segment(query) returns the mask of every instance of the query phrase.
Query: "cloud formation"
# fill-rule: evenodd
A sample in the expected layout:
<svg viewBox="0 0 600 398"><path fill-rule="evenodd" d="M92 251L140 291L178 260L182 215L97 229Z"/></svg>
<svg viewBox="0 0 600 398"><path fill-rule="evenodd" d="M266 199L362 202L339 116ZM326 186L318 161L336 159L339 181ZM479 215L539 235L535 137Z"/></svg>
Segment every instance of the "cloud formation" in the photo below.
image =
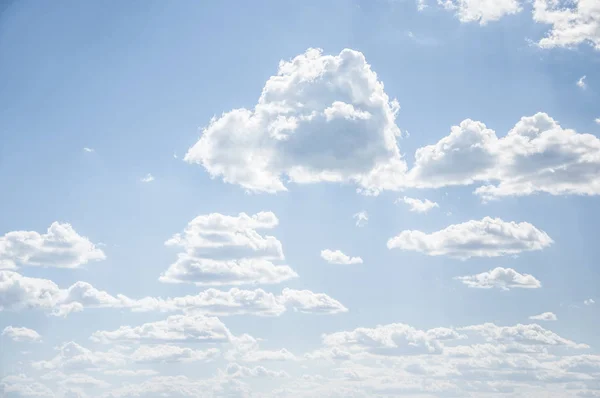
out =
<svg viewBox="0 0 600 398"><path fill-rule="evenodd" d="M309 49L304 53L289 61L280 61L277 75L270 77L265 84L257 104L251 109L242 108L232 110L212 119L197 143L190 148L184 158L185 162L202 165L212 177L220 177L226 182L240 185L250 191L274 193L288 190L284 180L298 184L320 182L353 182L363 190L377 192L391 184L404 173L406 166L397 147L397 138L401 133L394 121L400 105L394 100L390 100L377 76L361 52L345 49L337 55L324 55L320 49Z"/></svg>
<svg viewBox="0 0 600 398"><path fill-rule="evenodd" d="M464 260L473 257L494 257L520 253L526 251L541 250L551 245L553 241L545 232L526 222L506 222L498 218L485 217L481 220L472 220L459 224L451 225L442 230L429 234L416 230L407 230L388 240L387 245L388 249L397 249L420 252L432 256L438 256L443 255Z"/></svg>
<svg viewBox="0 0 600 398"><path fill-rule="evenodd" d="M460 21L464 23L471 22L477 22L481 25L485 25L490 22L498 20L507 15L515 14L521 11L522 9L520 0L438 0L438 4L442 5L445 9L456 12L456 15Z"/></svg>
<svg viewBox="0 0 600 398"><path fill-rule="evenodd" d="M331 264L341 264L345 265L356 264L362 264L363 262L362 257L351 257L338 250L325 249L320 252L321 257L326 261Z"/></svg>
<svg viewBox="0 0 600 398"><path fill-rule="evenodd" d="M260 229L273 229L280 222L272 212L261 212L251 216L241 212L238 216L228 216L217 213L199 216L189 222L184 232L175 235L164 244L168 246L181 248L178 258L160 277L160 281L171 283L193 283L197 285L230 285L279 283L298 276L288 265L275 265L274 261L283 261L284 256L281 242L272 236L262 236L256 231Z"/></svg>
<svg viewBox="0 0 600 398"><path fill-rule="evenodd" d="M558 319L556 315L554 313L550 312L545 312L538 315L530 316L529 319L533 320L552 321L557 321Z"/></svg>
<svg viewBox="0 0 600 398"><path fill-rule="evenodd" d="M528 288L532 289L542 287L541 282L531 275L527 274L521 274L513 269L498 267L489 271L474 275L458 277L455 278L471 288L480 288L485 289L498 288L504 290L509 290L515 288Z"/></svg>
<svg viewBox="0 0 600 398"><path fill-rule="evenodd" d="M87 238L78 234L70 224L54 222L48 228L46 233L41 234L34 231L11 231L0 237L0 269L15 269L26 266L31 266L65 268L77 268L92 261L105 260L105 253Z"/></svg>
<svg viewBox="0 0 600 398"><path fill-rule="evenodd" d="M41 336L35 330L24 327L6 326L0 335L5 336L16 342L37 342L41 341Z"/></svg>
<svg viewBox="0 0 600 398"><path fill-rule="evenodd" d="M409 206L411 212L426 213L434 208L439 208L438 203L427 200L429 199L422 200L405 196L401 200L401 201ZM398 198L397 202L400 201Z"/></svg>

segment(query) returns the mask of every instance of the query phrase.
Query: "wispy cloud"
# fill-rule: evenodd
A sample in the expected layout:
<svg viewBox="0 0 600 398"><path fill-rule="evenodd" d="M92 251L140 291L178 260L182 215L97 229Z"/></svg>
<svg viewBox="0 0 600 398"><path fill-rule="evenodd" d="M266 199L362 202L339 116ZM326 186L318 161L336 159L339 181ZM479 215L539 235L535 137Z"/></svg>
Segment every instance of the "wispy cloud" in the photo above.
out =
<svg viewBox="0 0 600 398"><path fill-rule="evenodd" d="M141 179L141 182L147 183L151 182L155 180L154 176L150 173L149 172L146 176Z"/></svg>
<svg viewBox="0 0 600 398"><path fill-rule="evenodd" d="M93 148L85 147L83 149L84 152L90 153L96 151Z"/></svg>
<svg viewBox="0 0 600 398"><path fill-rule="evenodd" d="M587 87L587 83L585 82L586 76L584 75L576 83L578 87L582 89L586 89Z"/></svg>

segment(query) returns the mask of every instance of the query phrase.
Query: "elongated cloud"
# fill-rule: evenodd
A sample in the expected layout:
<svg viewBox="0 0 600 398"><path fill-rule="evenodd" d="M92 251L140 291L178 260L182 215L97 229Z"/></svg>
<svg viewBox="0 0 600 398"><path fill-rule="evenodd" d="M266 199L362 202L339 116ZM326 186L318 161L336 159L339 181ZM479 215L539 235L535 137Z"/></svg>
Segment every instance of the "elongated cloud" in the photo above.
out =
<svg viewBox="0 0 600 398"><path fill-rule="evenodd" d="M545 312L538 315L530 316L529 319L533 320L552 321L557 321L558 319L556 315L554 313L550 312Z"/></svg>
<svg viewBox="0 0 600 398"><path fill-rule="evenodd" d="M471 288L478 288L487 289L496 288L504 290L508 290L516 288L527 288L531 289L538 288L542 286L541 282L531 275L527 274L521 274L513 269L498 267L490 271L474 275L457 277L455 278Z"/></svg>
<svg viewBox="0 0 600 398"><path fill-rule="evenodd" d="M358 257L351 257L345 254L339 250L334 250L326 249L321 251L321 257L329 263L334 264L341 264L345 265L356 264L362 264L363 262L362 258Z"/></svg>
<svg viewBox="0 0 600 398"><path fill-rule="evenodd" d="M519 253L525 251L541 250L553 243L552 239L544 232L526 222L506 222L498 218L486 217L479 221L473 220L460 224L451 225L445 229L428 234L417 230L407 230L388 240L387 245L389 249L399 249L420 252L432 256L438 256L443 255L463 259L474 257L494 257Z"/></svg>
<svg viewBox="0 0 600 398"><path fill-rule="evenodd" d="M422 213L426 213L432 209L439 207L438 203L427 200L429 199L422 200L405 196L402 198L402 202L406 204L410 207L410 211L415 212Z"/></svg>
<svg viewBox="0 0 600 398"><path fill-rule="evenodd" d="M41 341L41 337L38 332L32 329L21 327L8 326L3 329L1 336L5 336L17 342L36 342Z"/></svg>
<svg viewBox="0 0 600 398"><path fill-rule="evenodd" d="M0 269L14 269L25 266L32 266L66 268L77 268L91 261L97 261L105 259L105 255L102 250L96 247L89 239L78 234L70 224L54 222L48 228L47 232L42 234L34 231L11 231L0 237Z"/></svg>

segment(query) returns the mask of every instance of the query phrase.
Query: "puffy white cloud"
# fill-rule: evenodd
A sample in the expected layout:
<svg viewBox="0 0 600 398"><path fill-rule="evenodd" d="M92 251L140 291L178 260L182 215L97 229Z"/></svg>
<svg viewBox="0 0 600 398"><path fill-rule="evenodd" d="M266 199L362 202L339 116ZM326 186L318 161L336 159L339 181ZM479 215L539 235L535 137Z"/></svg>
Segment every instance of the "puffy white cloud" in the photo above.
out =
<svg viewBox="0 0 600 398"><path fill-rule="evenodd" d="M280 222L272 212L261 212L251 216L241 212L238 216L228 216L216 213L199 216L189 222L183 233L175 235L166 242L167 246L181 247L184 251L178 254L178 260L167 269L160 277L160 281L174 283L188 282L200 285L236 285L252 283L278 283L298 276L288 265L276 265L272 262L284 259L281 242L272 236L262 236L255 230L274 228Z"/></svg>
<svg viewBox="0 0 600 398"><path fill-rule="evenodd" d="M6 336L14 341L19 342L37 342L41 341L41 337L37 331L24 327L20 327L8 326L3 329L1 336Z"/></svg>
<svg viewBox="0 0 600 398"><path fill-rule="evenodd" d="M515 14L521 11L522 9L520 0L438 0L438 3L448 10L455 11L457 16L461 22L479 22L480 25L485 25L489 22L498 20L507 15Z"/></svg>
<svg viewBox="0 0 600 398"><path fill-rule="evenodd" d="M146 176L140 179L141 182L147 183L151 182L155 180L154 176L150 173L149 172Z"/></svg>
<svg viewBox="0 0 600 398"><path fill-rule="evenodd" d="M418 11L422 11L426 9L428 6L426 0L416 0L417 8Z"/></svg>
<svg viewBox="0 0 600 398"><path fill-rule="evenodd" d="M64 375L64 378L58 382L59 385L74 386L79 386L87 388L94 388L97 392L97 389L102 388L106 388L110 386L110 384L102 380L100 380L90 375L81 373L72 374Z"/></svg>
<svg viewBox="0 0 600 398"><path fill-rule="evenodd" d="M285 289L278 295L267 292L262 289L246 290L235 288L225 291L211 288L194 295L166 298L148 296L136 300L121 294L114 296L105 291L97 289L88 283L79 281L66 289L61 289L50 280L25 277L13 271L0 271L0 310L11 310L36 309L48 311L57 316L66 316L73 312L82 311L86 308L103 308L126 309L136 312L183 312L189 314L199 314L224 316L246 314L262 316L279 316L291 308L305 312L329 313L344 312L346 308L335 300L323 293L316 293L306 290L300 291ZM322 303L316 306L316 302Z"/></svg>
<svg viewBox="0 0 600 398"><path fill-rule="evenodd" d="M579 88L584 89L588 88L587 87L587 83L585 82L586 76L582 76L577 82L576 84Z"/></svg>
<svg viewBox="0 0 600 398"><path fill-rule="evenodd" d="M103 373L110 376L128 377L149 376L153 376L158 374L158 372L154 370L148 369L131 370L129 369L115 369L113 370L104 370Z"/></svg>
<svg viewBox="0 0 600 398"><path fill-rule="evenodd" d="M468 185L479 182L487 184L477 188L474 192L486 200L509 196L522 196L542 192L554 195L576 194L583 195L600 195L600 139L590 134L581 134L569 129L564 129L553 119L545 113L537 113L536 115L522 118L505 137L498 138L493 130L489 129L482 123L468 119L453 127L450 134L440 140L437 144L420 148L416 151L414 167L408 173L406 184L418 187L440 187L454 185Z"/></svg>
<svg viewBox="0 0 600 398"><path fill-rule="evenodd" d="M591 299L588 299L584 300L584 304L589 306L590 305L596 304L595 303L595 301L594 300L590 298Z"/></svg>
<svg viewBox="0 0 600 398"><path fill-rule="evenodd" d="M89 153L94 152L94 149L93 148L85 147L84 146L83 151Z"/></svg>
<svg viewBox="0 0 600 398"><path fill-rule="evenodd" d="M483 289L498 288L504 290L509 290L515 288L539 288L542 286L540 281L533 276L528 274L521 274L510 268L497 267L495 269L475 275L456 277L455 279L459 280L471 288L485 288Z"/></svg>
<svg viewBox="0 0 600 398"><path fill-rule="evenodd" d="M539 41L539 46L543 48L564 47L573 47L583 43L588 43L593 46L596 50L600 50L600 3L596 0L534 0L533 19L539 23L551 25L551 28L547 35Z"/></svg>
<svg viewBox="0 0 600 398"><path fill-rule="evenodd" d="M92 351L74 342L68 342L56 348L58 354L50 360L39 361L32 363L33 369L44 370L56 370L79 371L88 369L113 368L119 368L126 364L128 360L124 354L115 350L111 350L106 352Z"/></svg>
<svg viewBox="0 0 600 398"><path fill-rule="evenodd" d="M596 124L600 124L600 118L596 118L595 121Z"/></svg>
<svg viewBox="0 0 600 398"><path fill-rule="evenodd" d="M158 344L156 345L143 345L139 347L129 356L133 361L142 363L161 362L167 363L176 362L184 362L207 361L215 359L220 353L218 349L213 348L203 351L175 345Z"/></svg>
<svg viewBox="0 0 600 398"><path fill-rule="evenodd" d="M54 398L55 394L46 386L23 374L16 375L9 375L0 379L0 396L13 397L43 397Z"/></svg>
<svg viewBox="0 0 600 398"><path fill-rule="evenodd" d="M91 261L97 261L105 259L105 254L87 238L78 234L70 224L54 222L50 226L45 234L41 234L34 231L11 231L0 237L0 269L14 269L24 266L35 266L65 268L77 268Z"/></svg>
<svg viewBox="0 0 600 398"><path fill-rule="evenodd" d="M226 182L240 185L250 191L274 193L287 190L284 179L297 183L332 182L352 181L364 190L375 193L392 185L397 185L406 168L397 146L397 138L401 133L394 120L400 105L394 100L390 101L382 84L361 52L345 49L337 55L324 55L320 49L309 49L290 61L281 61L276 75L267 80L257 103L253 109L235 109L213 118L204 130L198 142L189 149L184 159L188 163L200 164L214 177L220 177Z"/></svg>
<svg viewBox="0 0 600 398"><path fill-rule="evenodd" d="M442 341L460 339L464 337L452 329L444 328L439 328L428 330L420 330L405 324L395 323L386 325L379 325L374 328L358 328L352 331L337 332L323 336L323 343L329 347L333 347L353 353L367 352L374 355L395 356L409 355L438 354L442 353L443 349Z"/></svg>
<svg viewBox="0 0 600 398"><path fill-rule="evenodd" d="M118 329L113 331L97 331L92 334L91 339L96 342L105 343L123 341L175 342L225 343L229 341L232 335L227 327L216 317L205 316L200 314L192 315L176 315L170 316L164 320L146 323L139 326L122 326Z"/></svg>
<svg viewBox="0 0 600 398"><path fill-rule="evenodd" d="M236 363L231 363L227 365L225 372L228 377L244 378L251 377L265 377L282 378L289 377L289 374L283 371L275 371L267 369L261 366L258 366L251 368L240 365Z"/></svg>
<svg viewBox="0 0 600 398"><path fill-rule="evenodd" d="M418 199L405 196L401 199L404 203L410 206L410 211L415 212L422 213L426 213L430 210L434 208L439 208L438 203L431 201L427 199L423 200Z"/></svg>
<svg viewBox="0 0 600 398"><path fill-rule="evenodd" d="M356 225L357 227L361 227L365 226L368 222L368 215L366 211L361 211L353 215L353 217L356 221Z"/></svg>
<svg viewBox="0 0 600 398"><path fill-rule="evenodd" d="M493 257L519 253L525 251L541 250L553 243L552 239L544 232L526 222L505 222L498 218L486 217L479 221L473 220L460 224L451 225L442 230L429 234L416 230L407 230L388 240L387 245L389 249L399 248L397 249L416 251L432 256L444 255L461 259L467 259L473 257Z"/></svg>
<svg viewBox="0 0 600 398"><path fill-rule="evenodd" d="M349 311L340 302L323 293L314 293L308 290L296 290L285 288L282 292L282 300L286 306L292 308L297 311L305 313L310 313L333 314L340 313Z"/></svg>
<svg viewBox="0 0 600 398"><path fill-rule="evenodd" d="M558 318L557 317L554 313L550 312L545 312L538 315L531 316L528 318L534 320L553 321L557 321Z"/></svg>
<svg viewBox="0 0 600 398"><path fill-rule="evenodd" d="M326 249L322 250L320 254L323 259L332 264L342 264L346 265L353 264L362 264L363 262L362 257L351 257L345 254L339 250L334 250Z"/></svg>
<svg viewBox="0 0 600 398"><path fill-rule="evenodd" d="M588 348L590 347L584 344L579 344L560 336L555 333L536 324L522 325L524 324L518 324L514 326L498 326L492 323L487 323L478 325L464 327L456 330L470 333L474 333L483 337L490 343L517 343L525 345L535 345L562 346L579 349Z"/></svg>

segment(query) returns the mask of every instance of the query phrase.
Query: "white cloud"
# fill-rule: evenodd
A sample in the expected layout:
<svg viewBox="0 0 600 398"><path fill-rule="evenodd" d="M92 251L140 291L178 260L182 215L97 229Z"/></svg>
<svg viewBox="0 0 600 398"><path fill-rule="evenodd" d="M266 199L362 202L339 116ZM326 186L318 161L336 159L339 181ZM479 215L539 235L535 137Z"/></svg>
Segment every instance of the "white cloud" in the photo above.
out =
<svg viewBox="0 0 600 398"><path fill-rule="evenodd" d="M203 132L198 142L189 149L184 159L188 163L200 164L214 177L220 177L226 182L240 185L250 191L274 193L287 190L284 179L297 183L332 182L352 181L362 189L374 193L398 183L406 168L397 146L397 138L401 133L394 120L399 107L396 101L390 101L375 73L360 52L345 48L339 55L323 55L321 50L310 49L290 61L281 61L277 73L266 82L257 104L251 109L235 109L213 118Z"/></svg>
<svg viewBox="0 0 600 398"><path fill-rule="evenodd" d="M483 324L458 328L457 330L469 333L474 333L483 337L490 343L517 343L525 345L537 345L562 346L579 349L590 348L586 345L576 343L540 326L536 324L522 325L524 324L518 324L514 326L498 326L492 323Z"/></svg>
<svg viewBox="0 0 600 398"><path fill-rule="evenodd" d="M157 371L149 369L129 370L131 369L117 369L115 370L105 370L102 372L106 375L124 377L152 376L159 374Z"/></svg>
<svg viewBox="0 0 600 398"><path fill-rule="evenodd" d="M542 286L540 281L533 276L528 274L521 274L510 268L498 267L492 270L478 274L469 276L455 277L469 287L476 288L482 288L486 289L493 288L498 288L504 290L509 290L515 288L539 288Z"/></svg>
<svg viewBox="0 0 600 398"><path fill-rule="evenodd" d="M79 235L70 224L54 222L48 228L47 232L43 234L33 231L11 231L0 237L0 269L14 269L24 266L33 266L67 268L77 268L91 261L97 261L105 259L105 254L86 237Z"/></svg>
<svg viewBox="0 0 600 398"><path fill-rule="evenodd" d="M78 371L89 369L105 369L118 368L123 366L127 363L128 359L125 355L115 350L111 350L106 352L92 351L74 342L68 342L55 348L59 352L52 360L32 362L32 368L39 370L55 370Z"/></svg>
<svg viewBox="0 0 600 398"><path fill-rule="evenodd" d="M552 239L544 232L526 222L505 222L498 218L486 217L479 221L473 220L460 224L451 225L442 230L429 234L416 230L407 230L388 240L387 245L389 249L399 249L420 252L432 256L444 255L461 259L467 259L473 257L493 257L520 253L524 251L542 250L553 243Z"/></svg>
<svg viewBox="0 0 600 398"><path fill-rule="evenodd" d="M218 349L213 348L203 351L175 345L161 344L155 345L143 345L137 348L129 357L135 362L144 363L160 362L164 363L185 362L208 361L217 358L220 353Z"/></svg>
<svg viewBox="0 0 600 398"><path fill-rule="evenodd" d="M590 298L591 299L588 299L584 300L584 304L589 306L590 305L596 304L595 303L595 301L594 300Z"/></svg>
<svg viewBox="0 0 600 398"><path fill-rule="evenodd" d="M452 329L444 328L439 328L428 330L419 330L406 324L394 323L396 324L380 325L374 328L358 328L352 331L339 332L323 335L323 344L330 348L337 348L343 351L354 353L366 352L375 355L395 356L433 354L439 354L443 352L442 340L456 340L464 337Z"/></svg>
<svg viewBox="0 0 600 398"><path fill-rule="evenodd" d="M173 342L188 342L221 343L228 342L232 335L225 325L216 317L205 316L200 314L192 315L176 315L170 316L164 320L147 323L140 326L122 326L118 329L113 331L98 331L93 333L91 339L96 342L105 343L123 341Z"/></svg>
<svg viewBox="0 0 600 398"><path fill-rule="evenodd" d="M0 311L7 310L17 311L25 309L35 309L49 311L54 315L63 316L89 308L101 308L128 309L135 312L180 312L222 316L246 314L262 316L279 316L290 308L298 309L304 312L311 312L311 305L306 304L316 299L326 301L331 304L328 311L332 313L341 312L344 308L341 304L327 295L306 290L298 291L285 289L279 296L261 289L245 290L235 288L225 291L211 288L193 295L165 298L147 296L140 299L134 299L121 294L114 296L105 291L97 289L88 283L80 281L63 290L50 280L25 277L13 271L0 271ZM327 311L317 306L314 311L321 313ZM305 303L300 302L298 297L302 297Z"/></svg>
<svg viewBox="0 0 600 398"><path fill-rule="evenodd" d="M426 213L430 210L434 208L439 208L438 203L430 201L431 200L425 199L424 201L415 198L411 198L406 196L404 196L402 200L404 203L410 206L410 212Z"/></svg>
<svg viewBox="0 0 600 398"><path fill-rule="evenodd" d="M345 254L339 250L334 250L326 249L322 250L320 254L323 259L332 264L342 264L346 265L353 264L362 264L363 262L362 257L351 257Z"/></svg>
<svg viewBox="0 0 600 398"><path fill-rule="evenodd" d="M585 82L586 76L582 76L577 82L576 84L579 88L584 89L588 88L587 87L587 83Z"/></svg>
<svg viewBox="0 0 600 398"><path fill-rule="evenodd" d="M356 225L357 227L361 227L365 226L368 222L368 215L366 211L361 211L353 215L353 217L356 221Z"/></svg>
<svg viewBox="0 0 600 398"><path fill-rule="evenodd" d="M335 314L349 311L340 302L323 293L314 293L308 290L296 290L285 288L282 293L282 300L286 306L300 312L307 313Z"/></svg>
<svg viewBox="0 0 600 398"><path fill-rule="evenodd" d="M595 121L595 123L600 124L600 118L596 118Z"/></svg>
<svg viewBox="0 0 600 398"><path fill-rule="evenodd" d="M229 363L225 371L228 377L244 378L251 377L263 377L284 378L289 376L286 372L282 371L275 371L267 369L261 366L258 366L251 368L234 363Z"/></svg>
<svg viewBox="0 0 600 398"><path fill-rule="evenodd" d="M150 173L148 173L145 177L141 178L141 182L147 183L151 182L155 180L154 176Z"/></svg>
<svg viewBox="0 0 600 398"><path fill-rule="evenodd" d="M529 319L533 320L552 321L557 321L558 318L557 317L554 313L550 312L545 312L538 315L530 316Z"/></svg>
<svg viewBox="0 0 600 398"><path fill-rule="evenodd" d="M201 285L237 285L253 283L278 283L298 276L288 265L276 265L272 262L284 259L281 242L272 236L262 236L255 230L274 228L280 222L272 212L261 212L251 216L241 212L238 216L227 216L217 213L199 216L189 222L183 233L175 235L165 243L167 246L180 247L184 250L178 254L178 260L161 275L160 281L174 283L186 282Z"/></svg>
<svg viewBox="0 0 600 398"><path fill-rule="evenodd" d="M455 11L458 18L462 23L473 22L479 22L480 25L485 25L489 22L496 21L507 15L515 14L521 11L522 9L520 0L438 0L438 4L442 5L447 10Z"/></svg>
<svg viewBox="0 0 600 398"><path fill-rule="evenodd" d="M37 342L41 341L41 336L34 330L24 327L20 327L8 326L3 329L1 336L6 336L14 341L19 342Z"/></svg>
<svg viewBox="0 0 600 398"><path fill-rule="evenodd" d="M9 375L0 379L0 395L8 397L35 397L44 398L42 397L54 398L55 394L46 386L23 374L16 375Z"/></svg>
<svg viewBox="0 0 600 398"><path fill-rule="evenodd" d="M534 0L533 20L539 23L551 25L551 28L547 35L539 41L539 46L543 48L564 47L569 48L574 47L583 43L588 43L593 46L596 50L600 50L600 3L596 0L571 0L567 1L561 0Z"/></svg>
<svg viewBox="0 0 600 398"><path fill-rule="evenodd" d="M475 193L487 200L508 196L522 196L542 192L557 195L575 194L582 195L600 195L600 139L590 134L581 134L569 129L564 129L554 120L544 113L539 113L531 117L523 117L505 137L498 138L493 130L488 129L483 123L467 119L458 126L453 127L450 135L440 140L437 144L423 147L417 150L415 163L407 177L407 183L413 186L423 188L436 188L453 185L468 185L479 182L487 184L476 189Z"/></svg>
<svg viewBox="0 0 600 398"><path fill-rule="evenodd" d="M422 11L428 7L426 0L416 0L417 5L417 9L418 11Z"/></svg>
<svg viewBox="0 0 600 398"><path fill-rule="evenodd" d="M85 147L84 146L83 151L89 153L94 152L94 149L93 148Z"/></svg>

